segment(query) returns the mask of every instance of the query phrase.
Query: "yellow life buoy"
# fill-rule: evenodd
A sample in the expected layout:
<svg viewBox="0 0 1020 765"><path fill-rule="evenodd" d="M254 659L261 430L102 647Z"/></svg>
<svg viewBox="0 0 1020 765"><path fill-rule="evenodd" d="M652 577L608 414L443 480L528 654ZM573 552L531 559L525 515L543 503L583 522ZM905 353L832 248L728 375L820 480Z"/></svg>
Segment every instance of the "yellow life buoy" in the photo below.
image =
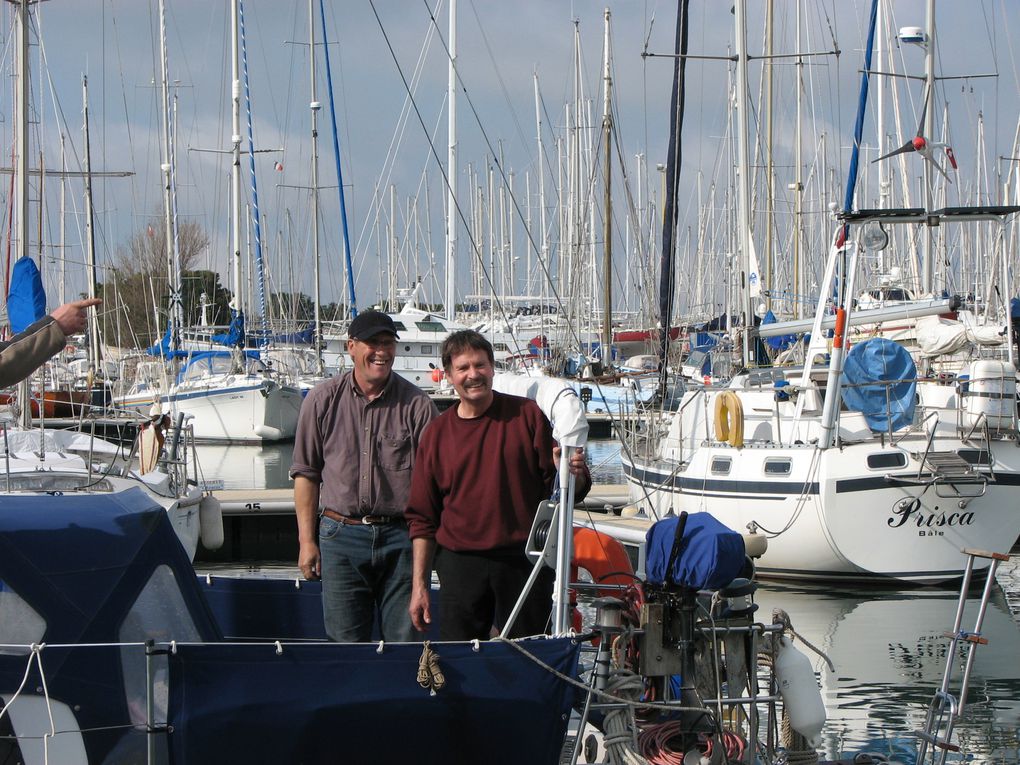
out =
<svg viewBox="0 0 1020 765"><path fill-rule="evenodd" d="M714 425L716 440L728 443L735 448L741 448L744 443L744 419L741 401L735 392L729 390L725 390L716 395L714 403Z"/></svg>

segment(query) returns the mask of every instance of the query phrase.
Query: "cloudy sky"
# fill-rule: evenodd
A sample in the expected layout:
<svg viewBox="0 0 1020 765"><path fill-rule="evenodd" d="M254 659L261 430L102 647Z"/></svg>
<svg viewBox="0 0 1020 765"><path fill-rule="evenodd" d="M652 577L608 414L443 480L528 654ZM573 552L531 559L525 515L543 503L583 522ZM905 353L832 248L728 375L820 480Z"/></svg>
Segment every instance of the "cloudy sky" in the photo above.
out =
<svg viewBox="0 0 1020 765"><path fill-rule="evenodd" d="M600 121L604 7L611 9L617 142L637 220L661 193L656 165L664 161L676 7L671 1L520 0L510 3L459 0L458 54L463 90L458 99L461 208L471 217L470 188L487 187L486 169L500 152L521 213L538 231L538 172L545 165L546 206L553 210L558 137L567 143L566 106L575 99L575 31L580 51L580 80L595 125ZM442 281L442 173L428 143L445 162L447 3L434 0L326 0L326 20L359 303L373 303L385 289L392 186L402 287L416 277ZM81 76L88 74L93 169L132 171L132 177L96 181L100 264L117 263L130 237L152 223L162 207L159 168L158 16L156 0L50 0L37 6L42 44L32 47L33 153L42 148L49 168L59 164L59 133L65 133L72 168L81 157ZM273 289L311 292L310 213L310 98L307 0L246 0L244 7L254 137L263 245ZM229 242L229 3L225 0L166 0L169 69L176 96L178 203L180 217L200 223L212 243L202 262L227 277ZM939 4L939 73L968 79L945 80L934 99L940 136L944 119L961 168L951 193L967 196L1007 168L1017 122L1018 57L1009 40L1020 9L1010 0ZM801 49L815 54L804 68L803 146L805 173L813 173L815 207L841 193L857 100L867 8L865 0L801 2ZM726 61L692 61L688 69L688 116L685 125L681 203L684 226L695 228L709 185L730 182L732 157L727 140L731 67ZM342 294L341 239L323 51L318 47L318 97L324 107L318 112L324 300ZM796 68L789 57L775 59L773 154L780 197L792 178ZM690 53L726 57L733 49L731 2L692 2ZM916 80L886 79L886 150L914 135L924 95ZM67 253L68 288L80 289L81 181L68 184ZM59 232L58 182L46 180L43 228L51 284ZM775 54L796 51L797 1L775 0ZM763 146L765 102L762 61L751 62L752 142ZM902 74L923 74L921 50L886 42L889 64ZM895 0L887 28L925 24L923 0ZM752 0L748 13L749 50L758 57L764 50L765 1ZM520 220L514 226L517 290L526 267L537 273ZM538 160L534 75L540 86L545 160ZM466 294L471 253L465 251L458 269L459 293ZM985 161L979 164L975 148L980 114L985 124ZM12 66L13 32L4 33L4 73ZM920 164L904 164L904 188L915 186ZM13 113L4 105L2 129L10 141ZM0 10L8 30L14 7L5 2ZM873 108L865 140L877 142ZM624 237L627 215L619 215L616 236ZM414 87L414 104L409 109L405 80ZM252 201L244 160L245 204Z"/></svg>

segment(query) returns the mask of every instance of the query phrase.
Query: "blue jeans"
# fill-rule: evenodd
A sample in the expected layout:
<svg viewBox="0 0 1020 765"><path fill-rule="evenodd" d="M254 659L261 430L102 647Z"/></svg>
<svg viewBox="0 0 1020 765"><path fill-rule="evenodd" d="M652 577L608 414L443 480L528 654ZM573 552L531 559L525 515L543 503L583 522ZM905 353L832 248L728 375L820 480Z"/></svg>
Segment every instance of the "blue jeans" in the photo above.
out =
<svg viewBox="0 0 1020 765"><path fill-rule="evenodd" d="M374 634L389 642L413 642L422 638L413 628L408 611L411 589L412 552L406 524L400 522L378 525L345 525L324 516L320 516L319 533L324 623L327 635L336 642L371 642ZM379 631L372 631L377 624L377 612Z"/></svg>

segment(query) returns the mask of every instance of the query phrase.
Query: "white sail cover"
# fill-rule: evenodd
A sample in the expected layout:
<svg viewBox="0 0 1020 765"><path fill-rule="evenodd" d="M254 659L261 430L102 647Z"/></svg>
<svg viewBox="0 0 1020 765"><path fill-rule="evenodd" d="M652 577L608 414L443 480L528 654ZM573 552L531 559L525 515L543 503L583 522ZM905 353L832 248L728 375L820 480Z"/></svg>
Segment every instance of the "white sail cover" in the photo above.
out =
<svg viewBox="0 0 1020 765"><path fill-rule="evenodd" d="M917 319L917 341L923 357L934 357L957 352L971 344L983 346L997 346L1004 342L1005 332L1003 327L992 325L975 325L961 312L962 322L935 316L930 316Z"/></svg>
<svg viewBox="0 0 1020 765"><path fill-rule="evenodd" d="M506 394L529 398L535 401L552 424L554 438L563 447L583 447L586 443L588 435L588 425L583 407L576 393L567 382L549 377L528 377L505 373L495 374L493 385L494 390Z"/></svg>

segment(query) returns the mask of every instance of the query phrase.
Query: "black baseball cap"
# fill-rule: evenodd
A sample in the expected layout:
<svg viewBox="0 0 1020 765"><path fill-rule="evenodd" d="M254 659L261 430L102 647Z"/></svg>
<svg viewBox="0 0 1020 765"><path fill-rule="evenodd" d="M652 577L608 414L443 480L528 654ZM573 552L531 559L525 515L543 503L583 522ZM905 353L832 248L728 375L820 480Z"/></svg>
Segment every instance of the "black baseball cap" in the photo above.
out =
<svg viewBox="0 0 1020 765"><path fill-rule="evenodd" d="M390 316L385 313L374 310L367 310L358 314L351 323L348 330L349 339L368 340L381 333L389 333L398 338L396 327Z"/></svg>

